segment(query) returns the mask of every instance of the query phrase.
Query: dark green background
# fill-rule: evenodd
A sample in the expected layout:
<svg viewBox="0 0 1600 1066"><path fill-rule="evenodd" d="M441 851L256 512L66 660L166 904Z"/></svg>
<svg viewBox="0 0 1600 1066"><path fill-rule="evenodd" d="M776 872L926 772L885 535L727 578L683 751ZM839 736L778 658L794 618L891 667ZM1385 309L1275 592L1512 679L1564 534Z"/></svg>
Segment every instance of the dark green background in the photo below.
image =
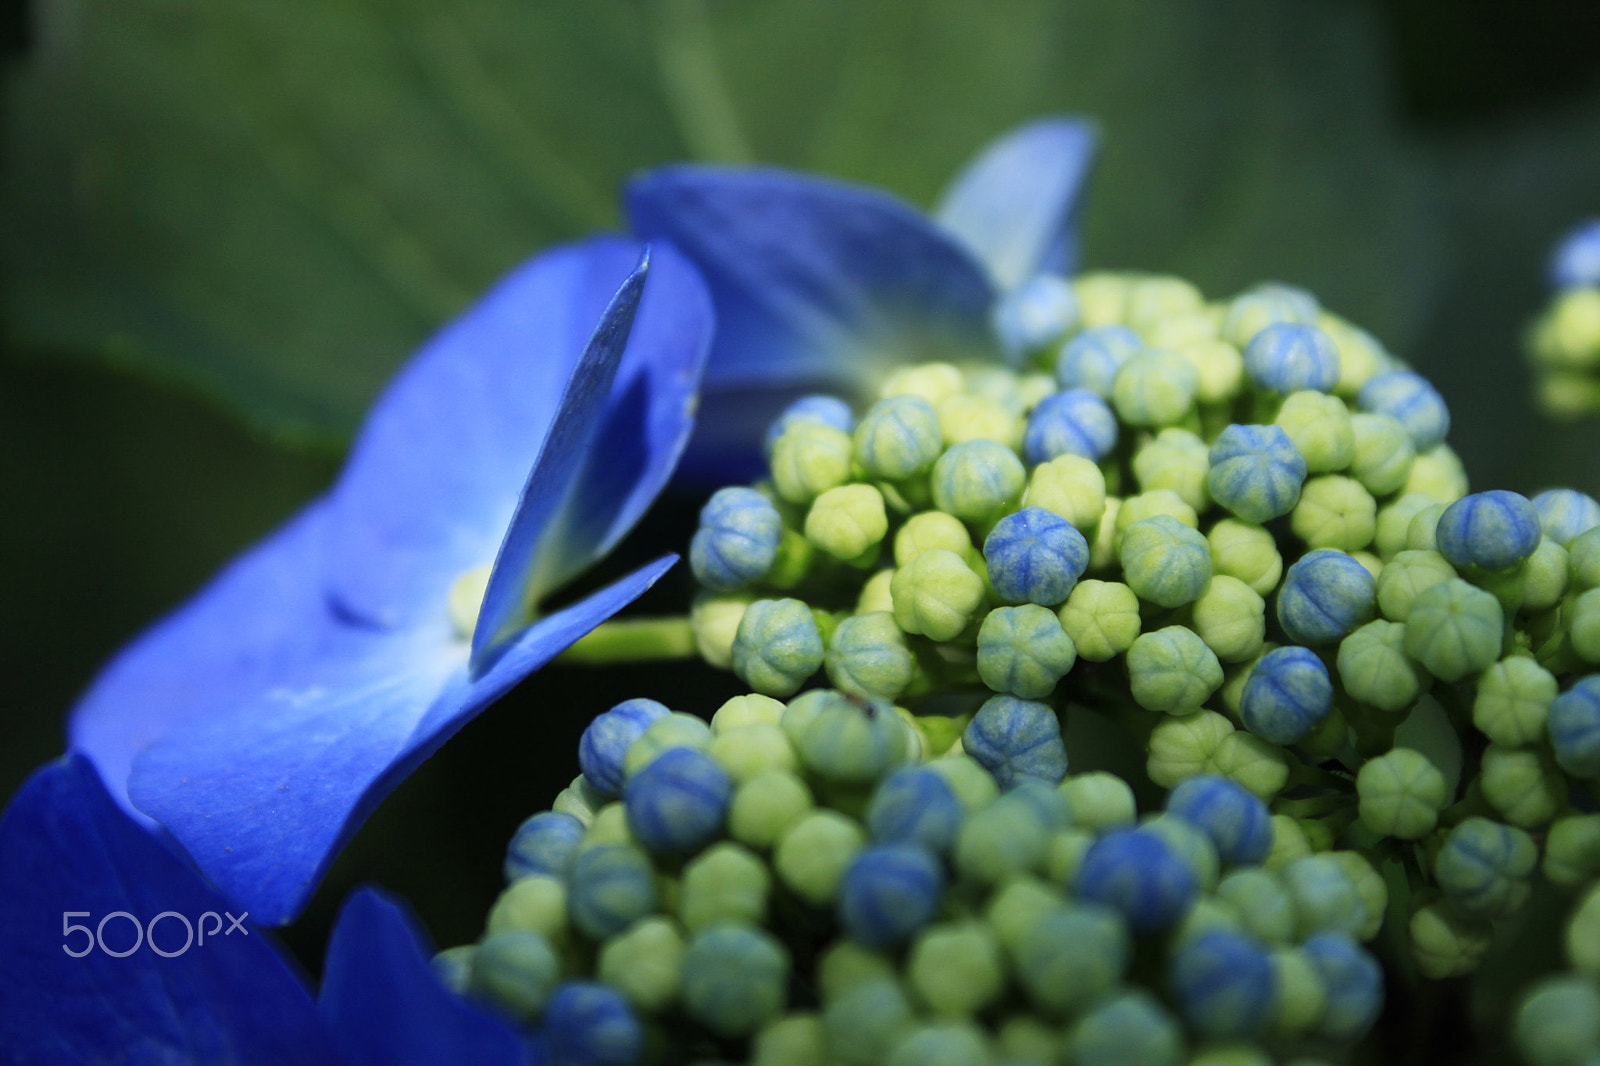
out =
<svg viewBox="0 0 1600 1066"><path fill-rule="evenodd" d="M1600 212L1600 19L1587 2L1026 3L783 2L414 3L348 0L318 4L81 4L86 50L62 65L52 28L64 5L6 9L7 97L0 300L5 348L0 363L0 595L6 675L0 797L60 750L62 718L98 663L329 482L359 411L419 337L511 263L548 243L618 223L614 188L633 169L677 158L755 158L883 184L924 205L971 149L1035 113L1072 110L1099 117L1104 147L1086 218L1085 266L1177 270L1218 296L1266 276L1306 285L1376 334L1440 385L1456 417L1452 438L1477 486L1533 491L1560 482L1600 494L1597 423L1549 424L1532 409L1518 335L1541 304L1548 246L1574 221ZM497 885L499 849L519 818L546 804L570 774L581 724L615 700L644 693L709 713L733 684L685 665L650 675L551 668L491 710L402 787L359 836L289 940L313 966L337 901L359 880L376 880L409 897L442 943L473 938ZM686 539L694 503L670 500L623 553L634 558ZM475 53L499 84L487 95L461 56ZM663 612L685 591L674 579L653 598ZM703 94L709 55L726 94Z"/></svg>

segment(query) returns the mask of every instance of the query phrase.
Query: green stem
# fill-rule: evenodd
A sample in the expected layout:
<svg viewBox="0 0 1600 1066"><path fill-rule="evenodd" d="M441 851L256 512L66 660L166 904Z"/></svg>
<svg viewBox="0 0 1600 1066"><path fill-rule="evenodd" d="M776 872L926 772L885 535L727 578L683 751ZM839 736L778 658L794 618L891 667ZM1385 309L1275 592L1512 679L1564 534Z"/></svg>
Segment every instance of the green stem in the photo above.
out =
<svg viewBox="0 0 1600 1066"><path fill-rule="evenodd" d="M557 661L587 665L689 659L697 657L698 653L690 620L686 615L665 617L616 620L604 623L578 641L559 656Z"/></svg>

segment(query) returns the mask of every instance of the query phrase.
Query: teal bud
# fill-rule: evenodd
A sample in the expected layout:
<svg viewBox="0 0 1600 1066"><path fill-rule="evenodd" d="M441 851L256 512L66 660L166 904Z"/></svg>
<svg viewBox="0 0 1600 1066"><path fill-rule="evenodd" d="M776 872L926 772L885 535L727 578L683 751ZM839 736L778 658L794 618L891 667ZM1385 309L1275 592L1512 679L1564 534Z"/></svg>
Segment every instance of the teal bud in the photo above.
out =
<svg viewBox="0 0 1600 1066"><path fill-rule="evenodd" d="M964 630L983 601L985 592L983 579L957 554L941 547L920 552L909 564L895 570L890 587L896 623L907 633L924 635L935 641L952 641Z"/></svg>
<svg viewBox="0 0 1600 1066"><path fill-rule="evenodd" d="M829 640L824 665L829 678L835 687L851 695L882 700L893 700L909 687L915 675L915 661L903 633L890 611L875 611L846 618L837 626Z"/></svg>
<svg viewBox="0 0 1600 1066"><path fill-rule="evenodd" d="M1043 698L1053 692L1057 683L1074 665L1077 652L1053 610L1033 604L994 609L985 618L978 635L977 668L984 683L995 692L1031 699Z"/></svg>
<svg viewBox="0 0 1600 1066"><path fill-rule="evenodd" d="M986 925L970 921L931 926L920 933L912 947L906 965L906 972L911 988L933 1014L949 1017L967 1017L989 1006L1004 989L1006 971L1000 945Z"/></svg>
<svg viewBox="0 0 1600 1066"><path fill-rule="evenodd" d="M1494 927L1486 921L1465 916L1445 899L1435 899L1417 908L1410 918L1408 930L1412 956L1423 976L1435 980L1468 974L1477 970L1493 939Z"/></svg>
<svg viewBox="0 0 1600 1066"><path fill-rule="evenodd" d="M1170 626L1138 637L1128 651L1127 660L1131 691L1136 702L1146 709L1176 715L1188 714L1198 709L1222 685L1223 675L1218 658L1193 630L1180 626Z"/></svg>
<svg viewBox="0 0 1600 1066"><path fill-rule="evenodd" d="M1418 452L1423 452L1444 441L1450 426L1449 412L1441 396L1426 379L1411 371L1392 371L1374 376L1360 389L1357 402L1363 412L1387 414L1401 423L1410 435Z"/></svg>
<svg viewBox="0 0 1600 1066"><path fill-rule="evenodd" d="M1286 394L1302 390L1331 391L1338 382L1340 371L1338 351L1332 340L1325 332L1313 325L1289 322L1277 322L1260 330L1245 345L1243 351L1245 370L1257 388L1267 392Z"/></svg>
<svg viewBox="0 0 1600 1066"><path fill-rule="evenodd" d="M1013 950L1014 970L1019 984L1034 1006L1051 1016L1070 1016L1117 989L1126 974L1132 955L1131 937L1125 924L1116 911L1100 905L1076 901L1045 911L1029 924Z"/></svg>
<svg viewBox="0 0 1600 1066"><path fill-rule="evenodd" d="M631 747L654 721L669 715L669 708L654 700L637 698L622 702L594 719L584 731L579 744L579 764L585 778L601 795L620 796L625 776L627 754Z"/></svg>
<svg viewBox="0 0 1600 1066"><path fill-rule="evenodd" d="M1025 778L1039 778L1051 784L1059 783L1067 771L1067 755L1058 718L1047 704L998 694L985 702L968 725L962 737L963 751L992 773L1002 789L1009 789Z"/></svg>
<svg viewBox="0 0 1600 1066"><path fill-rule="evenodd" d="M883 496L875 486L863 484L848 484L826 490L814 500L804 522L804 533L807 541L820 550L835 558L847 561L860 559L869 552L874 552L888 531L888 523Z"/></svg>
<svg viewBox="0 0 1600 1066"><path fill-rule="evenodd" d="M635 1009L648 1013L656 1013L668 1007L676 997L680 986L685 947L682 937L673 922L661 916L650 916L635 923L620 934L606 941L598 956L596 973L600 980L619 991Z"/></svg>
<svg viewBox="0 0 1600 1066"><path fill-rule="evenodd" d="M556 953L543 937L533 932L510 930L489 934L472 952L467 986L474 994L490 1000L514 1017L526 1022L534 1020L543 1010L560 978L560 964Z"/></svg>
<svg viewBox="0 0 1600 1066"><path fill-rule="evenodd" d="M971 522L985 522L1015 506L1026 484L1026 473L1021 460L1009 447L991 440L978 439L956 444L945 451L933 465L932 490L937 509Z"/></svg>
<svg viewBox="0 0 1600 1066"><path fill-rule="evenodd" d="M1358 551L1372 544L1376 531L1376 501L1359 482L1344 476L1331 474L1312 478L1303 486L1299 503L1295 507L1291 519L1292 531L1311 548L1329 548L1344 551Z"/></svg>
<svg viewBox="0 0 1600 1066"><path fill-rule="evenodd" d="M1307 856L1290 862L1281 871L1283 882L1295 904L1298 934L1303 938L1330 932L1356 936L1368 922L1367 910L1357 887L1337 859L1325 853Z"/></svg>
<svg viewBox="0 0 1600 1066"><path fill-rule="evenodd" d="M853 448L851 436L840 429L818 422L806 420L793 423L780 435L773 447L770 465L774 486L782 499L795 504L807 504L828 489L844 484L849 480Z"/></svg>
<svg viewBox="0 0 1600 1066"><path fill-rule="evenodd" d="M1240 579L1259 595L1265 596L1276 588L1283 571L1282 559L1272 535L1260 526L1231 519L1217 521L1206 537L1213 561L1215 573Z"/></svg>
<svg viewBox="0 0 1600 1066"><path fill-rule="evenodd" d="M1363 824L1375 834L1409 840L1419 839L1434 829L1439 814L1450 801L1445 777L1424 754L1408 748L1396 748L1363 764L1357 776L1359 815Z"/></svg>
<svg viewBox="0 0 1600 1066"><path fill-rule="evenodd" d="M654 876L648 856L638 848L621 844L599 846L582 850L574 861L569 874L568 899L569 919L574 926L592 939L603 940L620 932L633 922L651 913L657 904Z"/></svg>
<svg viewBox="0 0 1600 1066"><path fill-rule="evenodd" d="M679 902L679 916L685 928L692 932L723 923L761 924L765 916L770 883L767 867L755 854L739 844L725 841L711 846L687 864L682 874L682 890Z"/></svg>
<svg viewBox="0 0 1600 1066"><path fill-rule="evenodd" d="M921 1025L905 1033L891 1048L884 1066L986 1066L992 1059L988 1036L984 1029L972 1022L949 1020Z"/></svg>
<svg viewBox="0 0 1600 1066"><path fill-rule="evenodd" d="M1355 439L1351 415L1343 401L1336 397L1317 391L1301 390L1287 396L1274 420L1293 443L1311 473L1325 473L1343 470L1350 466L1355 457Z"/></svg>
<svg viewBox="0 0 1600 1066"><path fill-rule="evenodd" d="M1037 274L1000 297L993 310L993 324L1003 346L1016 363L1023 356L1059 342L1078 323L1078 302L1071 282L1056 274Z"/></svg>
<svg viewBox="0 0 1600 1066"><path fill-rule="evenodd" d="M1385 414L1362 413L1351 416L1350 421L1353 443L1353 451L1350 463L1350 474L1376 497L1386 496L1399 490L1406 482L1416 457L1415 447L1405 428L1397 419Z"/></svg>
<svg viewBox="0 0 1600 1066"><path fill-rule="evenodd" d="M1199 597L1212 577L1211 553L1205 538L1195 530L1171 517L1162 515L1132 523L1122 537L1121 556L1127 584L1141 598L1164 607L1176 607L1192 602Z"/></svg>
<svg viewBox="0 0 1600 1066"><path fill-rule="evenodd" d="M732 838L753 848L770 849L793 826L813 809L814 801L810 789L794 772L774 769L756 775L740 784L735 790L728 814L728 829Z"/></svg>
<svg viewBox="0 0 1600 1066"><path fill-rule="evenodd" d="M1146 817L1140 824L1140 831L1153 834L1165 842L1171 852L1188 870L1202 893L1211 893L1220 879L1221 859L1217 846L1210 835L1188 818L1170 812Z"/></svg>
<svg viewBox="0 0 1600 1066"><path fill-rule="evenodd" d="M1581 975L1569 974L1544 978L1519 1004L1513 1025L1513 1035L1518 1049L1529 1066L1585 1066L1600 1049L1600 992L1592 979Z"/></svg>
<svg viewBox="0 0 1600 1066"><path fill-rule="evenodd" d="M1349 937L1338 933L1324 933L1308 939L1302 949L1317 971L1325 991L1325 1010L1317 1026L1317 1034L1339 1043L1351 1043L1361 1038L1371 1028L1383 1006L1382 972L1376 960Z"/></svg>
<svg viewBox="0 0 1600 1066"><path fill-rule="evenodd" d="M765 496L751 488L731 487L718 490L701 510L699 528L692 538L689 552L691 569L701 585L719 592L734 591L760 580L774 564L783 530L783 521L777 510Z"/></svg>
<svg viewBox="0 0 1600 1066"><path fill-rule="evenodd" d="M1143 990L1130 990L1102 1000L1079 1018L1065 1039L1070 1062L1087 1066L1179 1066L1183 1058L1182 1029L1153 996Z"/></svg>
<svg viewBox="0 0 1600 1066"><path fill-rule="evenodd" d="M1063 630L1071 640L1078 656L1089 661L1104 662L1127 650L1139 635L1141 623L1138 598L1128 585L1091 579L1079 582L1057 614Z"/></svg>
<svg viewBox="0 0 1600 1066"><path fill-rule="evenodd" d="M1110 398L1116 373L1126 361L1144 347L1144 343L1134 331L1122 325L1104 325L1083 330L1060 349L1054 368L1057 380L1063 390L1085 388L1104 398Z"/></svg>
<svg viewBox="0 0 1600 1066"><path fill-rule="evenodd" d="M853 1066L875 1066L883 1061L904 1032L912 1026L915 1017L911 1006L899 983L890 975L861 981L852 985L825 1005L823 1019L829 1050L837 1058Z"/></svg>
<svg viewBox="0 0 1600 1066"><path fill-rule="evenodd" d="M931 402L914 395L898 395L879 401L870 407L855 429L853 455L868 476L895 481L912 477L930 468L943 450L943 439L938 415Z"/></svg>
<svg viewBox="0 0 1600 1066"><path fill-rule="evenodd" d="M1160 431L1154 439L1138 449L1131 461L1135 476L1142 491L1163 489L1174 492L1189 506L1199 511L1207 507L1211 499L1207 483L1211 467L1210 450L1204 440L1190 430L1170 427Z"/></svg>
<svg viewBox="0 0 1600 1066"><path fill-rule="evenodd" d="M715 1033L726 1038L749 1036L782 1013L787 998L790 964L787 950L766 931L740 924L726 924L698 932L690 942L683 961L681 995L686 1014Z"/></svg>
<svg viewBox="0 0 1600 1066"><path fill-rule="evenodd" d="M775 868L779 877L788 888L803 899L820 906L832 902L846 870L865 843L864 834L857 823L837 811L813 810L791 825L778 842L775 858Z"/></svg>
<svg viewBox="0 0 1600 1066"><path fill-rule="evenodd" d="M618 991L603 984L585 981L569 981L562 984L551 997L541 1021L541 1043L551 1061L586 1066L636 1066L645 1054L645 1033L628 1002Z"/></svg>
<svg viewBox="0 0 1600 1066"><path fill-rule="evenodd" d="M520 825L508 846L503 871L507 882L535 874L545 874L559 878L564 876L584 835L584 824L570 814L545 810L532 816Z"/></svg>
<svg viewBox="0 0 1600 1066"><path fill-rule="evenodd" d="M1242 929L1262 942L1272 944L1288 944L1296 938L1297 922L1294 899L1277 874L1258 867L1243 867L1229 872L1217 885L1216 896L1231 906L1238 916Z"/></svg>
<svg viewBox="0 0 1600 1066"><path fill-rule="evenodd" d="M1565 548L1579 536L1600 525L1600 502L1588 495L1571 489L1550 489L1536 495L1531 499L1543 534Z"/></svg>
<svg viewBox="0 0 1600 1066"><path fill-rule="evenodd" d="M1262 597L1240 579L1217 573L1193 607L1192 623L1195 631L1220 660L1226 662L1241 662L1254 658L1262 649L1265 633L1265 605Z"/></svg>
<svg viewBox="0 0 1600 1066"><path fill-rule="evenodd" d="M803 764L812 774L836 783L862 785L875 782L906 759L905 725L887 703L855 699L829 690L820 690L792 703L781 721L781 728L789 735Z"/></svg>
<svg viewBox="0 0 1600 1066"><path fill-rule="evenodd" d="M1600 673L1583 677L1570 689L1555 698L1550 705L1548 717L1548 730L1557 763L1572 776L1586 779L1600 777Z"/></svg>
<svg viewBox="0 0 1600 1066"><path fill-rule="evenodd" d="M1233 514L1248 522L1260 523L1290 512L1298 502L1307 471L1306 459L1281 427L1233 424L1225 428L1210 449L1207 484L1211 497Z"/></svg>
<svg viewBox="0 0 1600 1066"><path fill-rule="evenodd" d="M1339 551L1321 550L1309 552L1289 568L1278 598L1277 611L1279 620L1291 640L1311 647L1339 642L1372 617L1376 595L1375 582L1371 574L1354 558Z"/></svg>
<svg viewBox="0 0 1600 1066"><path fill-rule="evenodd" d="M464 996L469 994L472 960L477 945L465 944L439 951L429 961L429 968L444 986L455 994Z"/></svg>
<svg viewBox="0 0 1600 1066"><path fill-rule="evenodd" d="M1146 348L1128 358L1119 369L1113 382L1112 401L1120 420L1132 426L1157 427L1175 424L1192 410L1199 388L1199 374L1192 363L1177 353L1166 349Z"/></svg>
<svg viewBox="0 0 1600 1066"><path fill-rule="evenodd" d="M1542 870L1547 879L1560 888L1573 889L1593 880L1600 874L1600 814L1573 814L1559 819L1552 824L1546 836Z"/></svg>
<svg viewBox="0 0 1600 1066"><path fill-rule="evenodd" d="M1209 774L1190 778L1176 786L1169 795L1166 804L1168 812L1190 823L1205 833L1215 846L1219 857L1230 865L1259 864L1270 851L1272 834L1269 810L1261 800L1229 778Z"/></svg>
<svg viewBox="0 0 1600 1066"><path fill-rule="evenodd" d="M1245 684L1239 712L1247 729L1268 742L1281 745L1292 744L1302 739L1327 717L1331 708L1332 686L1326 667L1314 653L1303 647L1287 646L1269 652L1254 664Z"/></svg>
<svg viewBox="0 0 1600 1066"><path fill-rule="evenodd" d="M825 648L812 611L805 603L794 599L752 601L741 618L732 648L732 665L736 674L759 693L780 697L792 695L824 664Z"/></svg>
<svg viewBox="0 0 1600 1066"><path fill-rule="evenodd" d="M1538 849L1527 833L1519 829L1479 817L1472 817L1455 826L1434 858L1435 879L1450 900L1469 916L1483 918L1506 918L1521 907L1530 889L1529 878L1538 859Z"/></svg>
<svg viewBox="0 0 1600 1066"><path fill-rule="evenodd" d="M958 795L945 776L928 765L905 766L891 774L874 792L866 813L866 821L873 838L880 843L911 843L937 854L945 851L953 844L965 814Z"/></svg>
<svg viewBox="0 0 1600 1066"><path fill-rule="evenodd" d="M1456 577L1456 571L1442 555L1433 550L1404 550L1394 555L1383 568L1376 580L1375 588L1377 605L1384 616L1393 622L1405 622L1418 595L1427 589Z"/></svg>
<svg viewBox="0 0 1600 1066"><path fill-rule="evenodd" d="M1569 785L1553 757L1547 752L1533 748L1519 749L1490 745L1482 755L1479 782L1484 797L1492 808L1509 824L1526 829L1536 829L1550 822L1565 806Z"/></svg>
<svg viewBox="0 0 1600 1066"><path fill-rule="evenodd" d="M1499 658L1505 618L1498 600L1491 594L1457 579L1450 579L1425 590L1417 595L1406 621L1405 650L1434 676L1452 682L1483 671Z"/></svg>
<svg viewBox="0 0 1600 1066"><path fill-rule="evenodd" d="M1172 990L1189 1027L1210 1038L1241 1038L1254 1035L1266 1024L1275 1000L1276 982L1273 965L1268 953L1247 937L1225 930L1214 930L1185 941L1172 955L1169 973Z"/></svg>
<svg viewBox="0 0 1600 1066"><path fill-rule="evenodd" d="M1397 713L1411 706L1429 682L1426 673L1406 655L1404 648L1405 628L1403 624L1379 619L1367 623L1346 637L1340 644L1337 660L1338 675L1345 689L1355 699L1384 711Z"/></svg>
<svg viewBox="0 0 1600 1066"><path fill-rule="evenodd" d="M1457 568L1474 567L1492 571L1507 570L1529 557L1538 545L1541 535L1538 515L1531 502L1519 494L1502 489L1467 495L1450 504L1441 515L1436 532L1438 551Z"/></svg>

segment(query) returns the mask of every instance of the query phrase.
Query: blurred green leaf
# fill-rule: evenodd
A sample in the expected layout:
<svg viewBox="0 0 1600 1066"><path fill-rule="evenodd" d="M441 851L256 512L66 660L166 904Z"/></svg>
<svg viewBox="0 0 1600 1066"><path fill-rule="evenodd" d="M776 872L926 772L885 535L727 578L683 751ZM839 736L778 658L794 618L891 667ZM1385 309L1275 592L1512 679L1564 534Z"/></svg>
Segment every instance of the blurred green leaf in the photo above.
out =
<svg viewBox="0 0 1600 1066"><path fill-rule="evenodd" d="M757 159L883 184L925 204L974 148L1012 124L1045 111L1079 111L1099 118L1105 151L1089 209L1087 265L1179 270L1220 296L1266 276L1304 284L1393 343L1405 341L1431 292L1433 232L1417 170L1393 134L1378 33L1361 7L1324 3L1003 0L982 6L955 0L658 0L450 0L42 0L34 52L11 86L7 122L6 313L25 342L115 353L218 394L275 435L346 434L383 380L421 337L516 261L548 243L616 223L615 189L633 169L676 158Z"/></svg>

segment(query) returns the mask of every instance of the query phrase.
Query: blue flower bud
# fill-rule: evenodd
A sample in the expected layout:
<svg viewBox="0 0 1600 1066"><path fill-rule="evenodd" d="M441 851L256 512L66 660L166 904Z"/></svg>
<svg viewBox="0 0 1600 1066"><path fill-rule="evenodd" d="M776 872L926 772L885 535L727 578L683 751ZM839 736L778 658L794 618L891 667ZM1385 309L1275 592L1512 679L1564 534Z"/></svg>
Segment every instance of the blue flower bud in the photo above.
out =
<svg viewBox="0 0 1600 1066"><path fill-rule="evenodd" d="M1301 947L1322 980L1326 1005L1316 1031L1321 1035L1342 1043L1353 1043L1364 1035L1375 1021L1383 1005L1382 972L1376 960L1349 937L1338 933L1324 933L1309 938Z"/></svg>
<svg viewBox="0 0 1600 1066"><path fill-rule="evenodd" d="M1233 424L1224 429L1210 449L1207 484L1212 498L1232 513L1248 522L1259 523L1289 513L1298 501L1307 472L1307 462L1281 427L1276 425L1247 425Z"/></svg>
<svg viewBox="0 0 1600 1066"><path fill-rule="evenodd" d="M580 769L590 785L604 796L613 797L621 793L625 777L625 761L628 750L653 722L669 714L669 708L656 701L644 698L636 698L621 703L592 720L581 737L578 751Z"/></svg>
<svg viewBox="0 0 1600 1066"><path fill-rule="evenodd" d="M943 449L943 438L938 415L933 405L919 396L903 394L879 401L867 410L854 434L854 457L869 476L895 480L905 479L931 467Z"/></svg>
<svg viewBox="0 0 1600 1066"><path fill-rule="evenodd" d="M1240 715L1247 729L1271 743L1283 745L1293 744L1307 735L1327 716L1331 708L1332 685L1326 666L1314 653L1304 647L1288 646L1270 651L1254 665L1245 684L1240 704Z"/></svg>
<svg viewBox="0 0 1600 1066"><path fill-rule="evenodd" d="M735 673L755 690L763 694L781 697L792 695L823 665L825 648L813 614L805 603L794 599L752 601L739 622L732 649L732 663Z"/></svg>
<svg viewBox="0 0 1600 1066"><path fill-rule="evenodd" d="M934 852L945 852L955 840L965 813L957 793L940 772L925 766L909 766L897 770L878 786L866 811L866 823L873 838L881 843L900 843L915 844Z"/></svg>
<svg viewBox="0 0 1600 1066"><path fill-rule="evenodd" d="M1212 576L1212 556L1207 540L1197 531L1167 514L1131 523L1123 534L1121 546L1121 559L1127 584L1140 598L1163 607L1177 607L1194 601L1203 593Z"/></svg>
<svg viewBox="0 0 1600 1066"><path fill-rule="evenodd" d="M1058 717L1049 705L998 694L986 701L969 724L961 737L964 751L991 772L1003 789L1009 789L1022 778L1033 777L1055 784L1061 782L1067 771L1067 755Z"/></svg>
<svg viewBox="0 0 1600 1066"><path fill-rule="evenodd" d="M1600 777L1600 675L1590 675L1581 679L1568 691L1556 697L1550 706L1548 724L1551 743L1558 764L1573 777L1587 779Z"/></svg>
<svg viewBox="0 0 1600 1066"><path fill-rule="evenodd" d="M894 948L904 943L937 915L945 882L939 862L926 850L913 844L881 844L860 852L845 872L839 894L839 915L846 929L854 939L869 948Z"/></svg>
<svg viewBox="0 0 1600 1066"><path fill-rule="evenodd" d="M1472 817L1455 826L1433 860L1435 877L1441 889L1467 915L1482 918L1503 918L1519 909L1530 891L1529 878L1538 859L1538 847L1525 831L1480 817Z"/></svg>
<svg viewBox="0 0 1600 1066"><path fill-rule="evenodd" d="M1064 602L1088 565L1090 548L1083 535L1062 517L1041 507L1027 506L1001 519L985 539L983 550L990 583L1001 598L1012 603L1030 603L1052 607Z"/></svg>
<svg viewBox="0 0 1600 1066"><path fill-rule="evenodd" d="M1337 347L1329 336L1318 327L1302 323L1278 322L1261 329L1247 344L1243 353L1245 369L1256 386L1265 391L1286 394L1302 390L1331 392L1339 380L1340 364Z"/></svg>
<svg viewBox="0 0 1600 1066"><path fill-rule="evenodd" d="M1375 376L1364 385L1358 395L1358 404L1364 412L1388 414L1405 426L1419 454L1444 441L1450 426L1450 416L1442 397L1426 379L1412 371L1393 371Z"/></svg>
<svg viewBox="0 0 1600 1066"><path fill-rule="evenodd" d="M695 934L684 957L681 996L687 1014L719 1036L730 1038L749 1036L782 1013L787 997L790 966L788 951L766 931L739 924L722 924Z"/></svg>
<svg viewBox="0 0 1600 1066"><path fill-rule="evenodd" d="M1078 302L1070 281L1057 275L1039 274L1002 296L994 308L993 320L996 331L1006 351L1016 357L1040 350L1060 340L1076 325L1078 318Z"/></svg>
<svg viewBox="0 0 1600 1066"><path fill-rule="evenodd" d="M1054 612L1034 604L994 609L986 616L978 633L977 648L977 666L980 677L992 691L1028 699L1040 699L1048 696L1076 661L1075 647Z"/></svg>
<svg viewBox="0 0 1600 1066"><path fill-rule="evenodd" d="M1199 887L1194 874L1165 840L1155 833L1141 829L1115 829L1103 835L1088 848L1073 884L1075 894L1089 901L1105 904L1121 912L1133 929L1140 932L1155 932L1168 928L1180 918L1198 894Z"/></svg>
<svg viewBox="0 0 1600 1066"><path fill-rule="evenodd" d="M523 877L539 874L560 878L565 876L585 832L584 824L571 814L545 810L530 817L519 826L508 846L503 875L508 883Z"/></svg>
<svg viewBox="0 0 1600 1066"><path fill-rule="evenodd" d="M1045 397L1029 416L1024 433L1024 454L1030 463L1042 463L1065 454L1082 456L1097 462L1110 452L1118 438L1117 417L1100 397L1086 388L1074 388Z"/></svg>
<svg viewBox="0 0 1600 1066"><path fill-rule="evenodd" d="M1563 547L1567 547L1576 537L1600 525L1600 502L1584 493L1575 490L1558 488L1544 491L1533 497L1531 502L1538 516L1539 524L1544 534Z"/></svg>
<svg viewBox="0 0 1600 1066"><path fill-rule="evenodd" d="M1169 968L1172 991L1189 1026L1204 1036L1215 1039L1243 1038L1255 1035L1268 1019L1276 996L1275 971L1269 954L1250 939L1228 930L1216 929L1184 941L1175 951Z"/></svg>
<svg viewBox="0 0 1600 1066"><path fill-rule="evenodd" d="M586 935L595 940L603 940L620 932L633 922L654 911L656 900L654 873L646 853L627 845L602 845L581 850L574 860L569 871L568 909L571 922Z"/></svg>
<svg viewBox="0 0 1600 1066"><path fill-rule="evenodd" d="M1026 472L1016 453L1004 445L988 439L977 439L953 445L933 464L932 491L937 508L965 520L981 522L1010 509L1019 500L1026 483Z"/></svg>
<svg viewBox="0 0 1600 1066"><path fill-rule="evenodd" d="M1541 535L1539 516L1531 502L1519 494L1504 490L1491 490L1466 496L1448 505L1435 528L1437 551L1456 567L1471 566L1493 571L1507 570L1530 556L1538 545Z"/></svg>
<svg viewBox="0 0 1600 1066"><path fill-rule="evenodd" d="M1578 225L1563 238L1553 254L1550 265L1550 282L1558 289L1600 286L1600 219L1590 219Z"/></svg>
<svg viewBox="0 0 1600 1066"><path fill-rule="evenodd" d="M1260 799L1229 778L1207 774L1190 778L1179 784L1168 796L1166 810L1200 828L1214 843L1222 860L1230 864L1256 864L1262 862L1270 851L1273 835L1270 811Z"/></svg>
<svg viewBox="0 0 1600 1066"><path fill-rule="evenodd" d="M690 567L701 585L716 591L733 591L759 580L772 568L783 532L782 518L771 502L757 490L741 487L719 489L700 511L700 526L690 542Z"/></svg>
<svg viewBox="0 0 1600 1066"><path fill-rule="evenodd" d="M799 398L787 406L768 428L763 439L763 450L769 456L777 440L790 426L798 422L816 422L850 434L855 425L854 416L848 403L836 396L820 394L814 394Z"/></svg>
<svg viewBox="0 0 1600 1066"><path fill-rule="evenodd" d="M1042 1010L1058 1015L1073 1013L1115 990L1125 975L1132 956L1132 946L1125 922L1114 909L1077 901L1047 909L1026 926L1013 950L1016 976L1031 1001Z"/></svg>
<svg viewBox="0 0 1600 1066"><path fill-rule="evenodd" d="M1288 636L1297 643L1314 646L1336 643L1373 617L1376 597L1376 583L1372 575L1358 560L1340 551L1318 550L1307 553L1290 567L1284 579L1277 603L1278 618Z"/></svg>
<svg viewBox="0 0 1600 1066"><path fill-rule="evenodd" d="M1183 1061L1183 1045L1181 1029L1154 997L1141 990L1132 990L1103 1000L1082 1016L1073 1028L1067 1041L1068 1061L1077 1066L1176 1066Z"/></svg>
<svg viewBox="0 0 1600 1066"><path fill-rule="evenodd" d="M636 839L652 850L675 852L694 851L712 839L721 828L732 794L732 782L727 773L708 754L692 748L675 748L664 753L627 781L624 793L628 827Z"/></svg>
<svg viewBox="0 0 1600 1066"><path fill-rule="evenodd" d="M1124 326L1109 325L1096 327L1082 331L1061 349L1055 365L1056 378L1063 390L1086 389L1104 398L1110 398L1116 373L1127 359L1142 349L1144 345L1138 334Z"/></svg>
<svg viewBox="0 0 1600 1066"><path fill-rule="evenodd" d="M542 1028L543 1038L551 1062L569 1066L633 1066L642 1059L645 1048L645 1032L625 999L615 990L605 984L573 981L562 985L551 998L544 1013Z"/></svg>

